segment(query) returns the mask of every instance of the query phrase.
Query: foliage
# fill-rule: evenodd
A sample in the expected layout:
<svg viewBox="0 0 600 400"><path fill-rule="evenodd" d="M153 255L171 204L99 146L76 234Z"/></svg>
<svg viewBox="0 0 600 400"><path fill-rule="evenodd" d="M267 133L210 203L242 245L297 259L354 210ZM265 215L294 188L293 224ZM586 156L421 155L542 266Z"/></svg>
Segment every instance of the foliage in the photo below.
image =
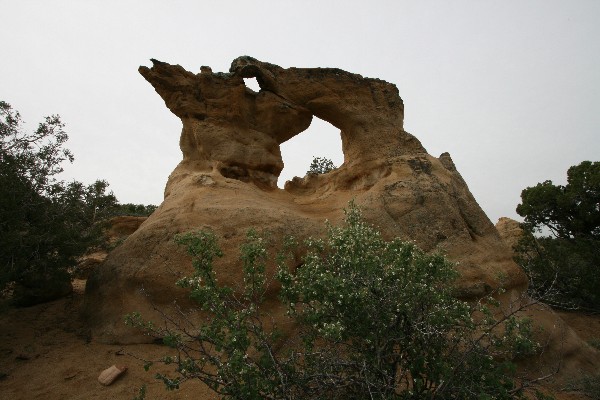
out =
<svg viewBox="0 0 600 400"><path fill-rule="evenodd" d="M327 173L336 169L336 167L331 160L323 157L313 157L311 164L308 171L307 170L307 175L316 175L323 174Z"/></svg>
<svg viewBox="0 0 600 400"><path fill-rule="evenodd" d="M555 237L563 239L600 239L600 162L584 161L578 165L570 167L567 172L567 186L555 185L550 181L539 183L535 186L524 189L521 195L522 203L517 206L517 213L525 218L525 222L533 229L548 228Z"/></svg>
<svg viewBox="0 0 600 400"><path fill-rule="evenodd" d="M595 310L600 309L600 278L598 274L598 267L600 263L600 254L597 250L599 243L593 240L577 239L570 240L548 237L536 237L530 233L526 233L520 240L516 248L516 260L523 268L530 278L530 285L529 290L532 295L557 308L575 309L580 308Z"/></svg>
<svg viewBox="0 0 600 400"><path fill-rule="evenodd" d="M63 161L73 162L73 154L63 147L68 138L63 124L58 116L47 117L33 133L23 132L21 116L7 102L0 103L0 287L11 281L16 281L23 286L41 288L64 284L69 281L67 270L75 264L77 258L90 246L98 243L101 237L100 222L116 204L116 197L107 191L108 183L100 180L88 186L76 181L68 183L57 180L57 175L61 173Z"/></svg>
<svg viewBox="0 0 600 400"><path fill-rule="evenodd" d="M600 305L600 276L597 271L600 264L600 254L597 250L600 244L600 162L585 161L568 169L568 185L554 185L550 180L525 189L521 195L522 203L517 206L517 212L525 218L524 228L526 232L517 247L517 260L531 278L530 290L538 295L544 294L548 302L556 306L579 307L598 309ZM534 232L550 231L551 236L535 237Z"/></svg>
<svg viewBox="0 0 600 400"><path fill-rule="evenodd" d="M157 206L152 204L148 205L140 204L124 203L126 204L118 204L114 212L115 215L138 216L148 216L152 214L157 208Z"/></svg>
<svg viewBox="0 0 600 400"><path fill-rule="evenodd" d="M422 399L505 399L521 397L513 381L514 367L510 360L535 351L536 345L531 339L531 323L516 317L515 311L496 319L498 304L491 298L472 306L455 298L451 288L452 280L457 276L452 264L439 254L427 255L414 245L399 240L385 241L378 231L364 222L358 209L351 203L343 227L328 226L327 239L309 239L307 254L297 269L292 256L298 245L291 239L276 258L278 269L275 277L281 286L280 297L286 313L276 316L269 314L265 303L269 279L266 268L271 259L264 236L251 229L241 249L243 285L238 288L219 285L214 263L224 253L218 248L216 236L208 230L178 235L176 242L185 246L193 261L194 276L179 280L179 285L190 289L190 294L206 317L201 327L183 325L165 315L166 324L160 326L144 321L138 313L127 316L127 322L159 337L178 353L155 361L176 365L178 377L156 374L171 390L191 378L200 379L225 399ZM288 334L283 333L281 327L288 327Z"/></svg>
<svg viewBox="0 0 600 400"><path fill-rule="evenodd" d="M146 399L146 395L147 387L145 384L141 386L138 392L137 396L134 397L133 400L144 400Z"/></svg>

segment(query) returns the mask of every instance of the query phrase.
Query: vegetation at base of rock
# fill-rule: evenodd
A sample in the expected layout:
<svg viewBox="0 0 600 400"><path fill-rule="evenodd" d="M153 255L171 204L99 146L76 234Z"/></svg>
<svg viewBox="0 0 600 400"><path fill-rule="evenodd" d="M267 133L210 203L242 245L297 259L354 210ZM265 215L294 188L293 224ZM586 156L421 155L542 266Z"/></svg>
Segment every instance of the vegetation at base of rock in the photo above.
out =
<svg viewBox="0 0 600 400"><path fill-rule="evenodd" d="M331 160L324 157L313 157L312 161L307 172L307 175L316 175L323 174L327 173L336 169L336 167Z"/></svg>
<svg viewBox="0 0 600 400"><path fill-rule="evenodd" d="M600 275L597 270L600 265L600 191L600 162L584 161L578 165L570 167L567 172L567 182L565 186L555 185L549 180L523 190L521 195L522 201L517 207L517 212L525 218L524 228L525 234L516 247L518 263L523 267L530 277L531 282L530 289L537 297L542 293L550 304L570 308L600 309ZM537 237L533 234L544 231L551 233L547 236Z"/></svg>
<svg viewBox="0 0 600 400"><path fill-rule="evenodd" d="M177 285L190 289L190 294L207 318L202 326L182 325L165 314L165 324L146 323L138 312L126 317L127 323L144 329L174 349L176 354L145 363L148 369L154 361L175 365L177 377L157 374L169 389L174 389L187 379L200 379L225 399L330 399L353 398L403 399L503 399L520 398L523 394L515 382L514 359L534 353L538 347L531 337L531 326L528 320L518 318L515 310L508 314L498 314L498 303L490 297L471 305L454 297L451 283L457 276L453 264L439 254L426 254L414 245L397 239L385 241L377 230L364 222L358 208L351 203L342 227L328 225L326 239L310 239L306 242L307 252L300 264L293 261L298 244L291 238L273 260L267 236L250 229L241 250L241 267L245 276L240 287L220 286L215 262L223 255L211 231L190 232L176 237L176 242L186 247L193 260L194 275L180 280ZM263 311L269 284L274 277L281 287L280 299L284 316L276 317ZM276 277L266 276L267 266L274 261L278 266Z"/></svg>
<svg viewBox="0 0 600 400"><path fill-rule="evenodd" d="M68 138L59 115L48 116L33 132L25 132L20 114L4 101L0 101L0 292L9 282L17 282L12 300L19 305L28 305L53 299L69 292L71 288L69 271L76 265L77 261L87 250L104 242L103 230L108 219L120 211L127 211L131 208L144 214L154 211L155 206L120 205L112 192L108 191L109 182L98 180L89 186L77 181L65 182L58 179L65 162L72 162L75 156L64 146Z"/></svg>
<svg viewBox="0 0 600 400"><path fill-rule="evenodd" d="M146 399L146 395L147 387L145 384L141 386L138 392L137 396L136 396L131 400L144 400Z"/></svg>
<svg viewBox="0 0 600 400"><path fill-rule="evenodd" d="M522 238L516 248L517 255L516 260L524 269L530 279L529 293L536 297L543 298L546 303L559 308L572 309L585 309L591 311L600 310L600 278L598 274L598 267L600 263L600 256L597 249L600 244L596 241L583 240L571 240L548 237L536 237L529 233Z"/></svg>
<svg viewBox="0 0 600 400"><path fill-rule="evenodd" d="M42 301L45 294L59 293L71 287L68 270L87 249L101 240L101 227L99 223L105 214L116 202L114 195L107 192L108 183L100 180L88 186L76 181L67 183L56 179L61 172L63 162L73 162L73 154L63 147L68 138L59 116L46 117L34 132L23 132L21 116L7 102L0 102L0 222L0 288L12 281L34 293L38 291ZM36 302L37 294L31 298L23 298L24 303Z"/></svg>

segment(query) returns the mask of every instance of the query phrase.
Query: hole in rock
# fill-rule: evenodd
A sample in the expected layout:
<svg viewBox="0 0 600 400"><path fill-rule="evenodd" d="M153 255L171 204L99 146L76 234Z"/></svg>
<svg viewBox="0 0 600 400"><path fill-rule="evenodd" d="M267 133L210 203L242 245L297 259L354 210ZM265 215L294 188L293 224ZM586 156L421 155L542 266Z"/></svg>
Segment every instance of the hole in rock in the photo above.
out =
<svg viewBox="0 0 600 400"><path fill-rule="evenodd" d="M252 78L244 78L244 82L247 88L248 88L256 92L259 92L261 89L256 78L254 77Z"/></svg>
<svg viewBox="0 0 600 400"><path fill-rule="evenodd" d="M281 173L278 180L278 187L283 188L286 181L293 179L295 176L304 177L309 169L314 156L315 157L327 158L332 161L336 167L340 167L344 160L340 130L331 124L314 116L308 129L304 131L280 145L284 168Z"/></svg>

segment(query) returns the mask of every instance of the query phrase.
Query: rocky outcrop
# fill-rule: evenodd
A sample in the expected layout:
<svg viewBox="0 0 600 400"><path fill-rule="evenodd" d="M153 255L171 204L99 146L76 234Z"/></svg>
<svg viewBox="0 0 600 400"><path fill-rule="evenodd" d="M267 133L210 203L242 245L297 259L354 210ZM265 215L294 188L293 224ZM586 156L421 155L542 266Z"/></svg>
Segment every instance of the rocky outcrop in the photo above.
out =
<svg viewBox="0 0 600 400"><path fill-rule="evenodd" d="M510 218L506 217L500 217L495 226L498 231L500 236L508 246L512 249L516 246L523 235L523 230L521 227L519 222Z"/></svg>
<svg viewBox="0 0 600 400"><path fill-rule="evenodd" d="M136 231L147 218L148 217L142 216L117 216L110 219L108 231L107 230L106 234L108 241L112 242L120 239L124 239Z"/></svg>
<svg viewBox="0 0 600 400"><path fill-rule="evenodd" d="M403 103L395 86L380 80L366 78L337 69L306 69L294 68L286 69L247 57L241 57L233 61L229 74L214 73L207 67L203 67L198 75L179 67L153 60L153 68L140 67L140 72L155 88L171 111L182 120L183 126L180 142L184 164L193 164L193 170L216 170L223 176L253 183L262 188L275 189L277 178L283 167L279 145L308 128L314 115L340 128L346 168L378 162L396 156L426 152L418 140L403 130ZM256 77L262 91L256 93L246 88L243 78Z"/></svg>
<svg viewBox="0 0 600 400"><path fill-rule="evenodd" d="M221 283L235 284L241 280L238 249L248 228L257 227L269 233L275 246L286 234L300 238L323 235L325 219L337 224L343 217L342 209L353 199L362 209L366 219L378 227L387 238L399 236L414 241L427 251L441 251L457 262L461 277L457 284L461 296L468 298L481 296L500 286L519 294L526 286L526 278L492 224L478 205L447 152L438 158L429 155L418 140L403 129L403 103L394 84L330 68L284 68L247 57L235 59L228 73L214 73L206 66L197 75L180 67L153 60L152 68L140 67L140 72L164 100L168 108L181 119L183 125L180 140L183 159L168 178L163 204L90 276L86 291L86 313L90 318L94 338L106 342L135 342L147 340L123 325L123 314L138 310L148 318L161 318L153 310L154 305L166 312L175 300L180 308L188 307L187 293L173 285L178 278L191 272L190 259L171 240L178 233L205 228L212 229L218 236L225 255L217 265ZM276 188L276 180L283 166L279 145L305 130L316 116L340 128L344 157L343 165L327 174L293 178L281 189ZM246 87L242 79L255 76L262 89L258 93Z"/></svg>

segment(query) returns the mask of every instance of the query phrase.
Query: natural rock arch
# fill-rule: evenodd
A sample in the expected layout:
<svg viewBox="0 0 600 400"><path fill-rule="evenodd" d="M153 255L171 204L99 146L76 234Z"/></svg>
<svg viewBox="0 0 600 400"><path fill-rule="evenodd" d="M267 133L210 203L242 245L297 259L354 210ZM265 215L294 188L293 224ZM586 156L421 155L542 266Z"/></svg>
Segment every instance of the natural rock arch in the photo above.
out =
<svg viewBox="0 0 600 400"><path fill-rule="evenodd" d="M139 71L155 88L171 111L183 120L183 128L180 143L185 162L195 162L197 168L216 168L222 175L254 183L263 188L275 188L277 178L283 167L279 145L308 128L313 115L340 129L345 166L365 165L395 156L426 152L416 138L403 130L403 103L395 86L384 81L366 78L337 69L325 68L294 68L286 69L245 56L234 60L228 73L213 73L209 67L201 67L201 74L193 74L180 67L153 60L153 68L140 67ZM245 87L244 78L255 78L262 89L257 93Z"/></svg>
<svg viewBox="0 0 600 400"><path fill-rule="evenodd" d="M259 227L271 233L274 244L291 234L299 239L322 234L324 219L336 224L343 216L342 210L352 198L363 210L365 218L389 238L398 236L414 242L426 251L440 250L457 262L461 278L455 285L462 297L477 297L501 286L517 294L526 287L526 277L513 261L511 253L473 197L448 154L436 158L428 154L416 138L403 130L403 103L394 84L330 68L284 68L247 57L234 60L229 73L214 73L204 66L197 75L177 66L153 60L153 68L140 67L139 71L154 87L171 111L183 121L180 143L183 159L171 174L166 185L164 201L142 226L108 257L106 262L91 275L86 291L86 311L91 318L93 335L99 340L109 342L132 342L148 340L123 325L123 314L137 310L156 320L152 304L165 308L175 300L181 305L191 306L184 291L175 287L176 278L192 273L189 258L171 240L178 232L209 228L216 233L226 253L219 265L220 282L234 284L241 279L237 250L248 228ZM276 188L277 177L283 166L279 144L306 130L314 116L340 128L344 158L342 167L323 175L311 175L288 182L283 191ZM262 88L256 92L245 87L244 78L255 77Z"/></svg>
<svg viewBox="0 0 600 400"><path fill-rule="evenodd" d="M243 279L237 251L248 229L257 227L269 233L272 243L277 244L290 234L299 239L323 234L325 219L336 225L343 217L342 209L352 200L362 209L366 220L379 228L383 236L411 240L426 251L441 251L456 262L460 277L454 284L459 297L477 299L501 287L507 291L500 299L507 307L522 295L527 283L525 275L512 259L512 253L471 194L449 155L445 153L438 157L428 155L417 139L403 130L403 104L394 85L335 69L286 69L247 57L235 59L229 73L215 73L203 66L199 75L188 72L181 67L155 61L152 68L141 67L140 72L155 88L171 111L181 118L183 125L180 143L183 159L168 178L163 204L92 273L87 283L84 307L94 340L112 343L136 343L150 341L142 332L124 326L123 315L138 311L147 319L162 324L165 312L175 318L183 310L185 323L202 321L197 306L190 301L188 292L175 286L177 279L192 273L190 258L172 240L177 233L207 228L216 234L225 253L216 266L220 283L234 287ZM279 144L305 130L314 116L327 120L341 130L345 163L330 173L296 178L286 184L285 190L276 189L276 179L282 167ZM581 369L596 370L598 364L589 348L548 309L536 308L530 312L541 332L540 342L549 344L543 355L548 363L561 359L562 370L574 377ZM270 285L263 310L272 315L275 323L293 333L277 298L277 285ZM262 88L258 93L245 87L243 77L255 76ZM275 266L268 263L266 274L274 274ZM302 254L295 254L299 265Z"/></svg>
<svg viewBox="0 0 600 400"><path fill-rule="evenodd" d="M253 91L258 93L261 89L260 86L257 81L256 78L244 78L244 82L247 88Z"/></svg>

